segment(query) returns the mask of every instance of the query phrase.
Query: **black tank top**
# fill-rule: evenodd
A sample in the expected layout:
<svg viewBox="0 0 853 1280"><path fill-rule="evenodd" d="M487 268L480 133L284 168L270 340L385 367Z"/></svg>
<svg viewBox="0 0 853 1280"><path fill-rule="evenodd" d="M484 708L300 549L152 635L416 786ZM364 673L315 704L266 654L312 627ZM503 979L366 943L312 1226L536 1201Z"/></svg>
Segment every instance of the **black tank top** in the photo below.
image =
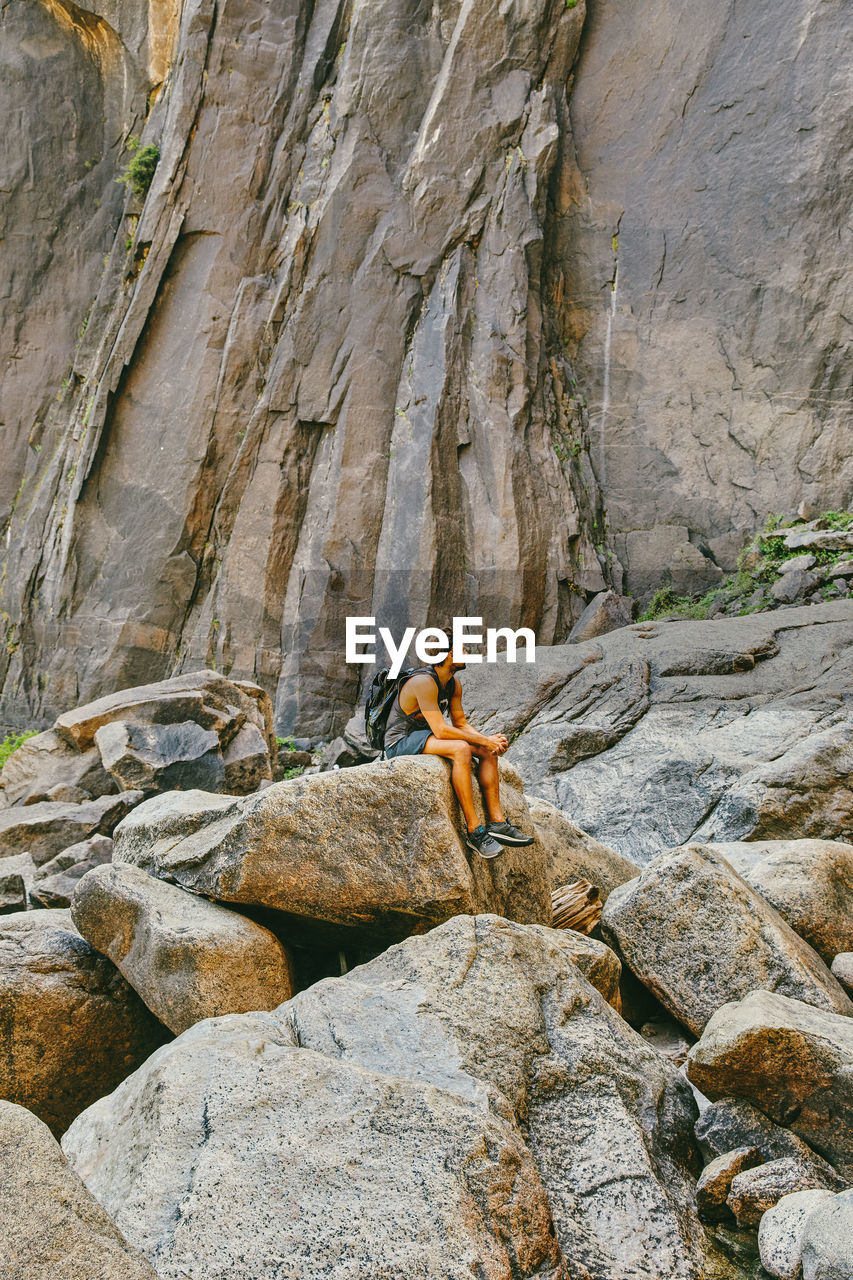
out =
<svg viewBox="0 0 853 1280"><path fill-rule="evenodd" d="M408 681L404 681L395 697L387 720L384 738L385 749L393 745L408 734L419 729L429 728L427 721L420 711L410 714L404 712L400 704L400 694ZM454 689L455 675L444 685L435 677L439 689L438 700L440 709L446 716L449 706L449 701ZM409 679L415 675L423 673L434 675L434 668L424 667L416 670Z"/></svg>

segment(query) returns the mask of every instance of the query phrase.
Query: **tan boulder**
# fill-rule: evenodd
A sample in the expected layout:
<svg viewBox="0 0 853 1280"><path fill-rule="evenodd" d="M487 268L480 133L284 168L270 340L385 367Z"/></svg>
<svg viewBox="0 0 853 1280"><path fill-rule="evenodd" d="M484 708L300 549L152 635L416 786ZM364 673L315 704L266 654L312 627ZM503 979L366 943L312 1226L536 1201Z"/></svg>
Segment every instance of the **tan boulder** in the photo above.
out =
<svg viewBox="0 0 853 1280"><path fill-rule="evenodd" d="M639 875L641 869L638 865L588 834L575 824L558 808L547 800L534 796L528 798L528 805L537 835L544 848L551 887L555 889L578 879L588 880L598 888L603 903L613 888Z"/></svg>
<svg viewBox="0 0 853 1280"><path fill-rule="evenodd" d="M111 963L82 938L72 924L69 911L56 909L21 913L0 918L0 1096L30 1109L59 1135L79 1112L112 1089L139 1065L169 1035Z"/></svg>
<svg viewBox="0 0 853 1280"><path fill-rule="evenodd" d="M142 1256L131 1247L67 1162L61 1148L45 1124L29 1111L10 1102L0 1101L0 1163L4 1176L3 1194L0 1198L0 1238L2 1245L2 1274L5 1280L156 1280L156 1273Z"/></svg>
<svg viewBox="0 0 853 1280"><path fill-rule="evenodd" d="M138 807L116 832L114 862L130 862L153 874L220 901L264 906L285 914L292 937L312 940L358 938L390 940L426 930L456 914L488 911L523 922L550 923L551 906L542 844L506 850L494 860L484 860L465 846L460 812L450 782L450 766L437 758L420 756L371 763L356 768L298 777L242 799L194 791L157 795ZM508 819L529 832L532 825L518 774L501 762L501 794Z"/></svg>
<svg viewBox="0 0 853 1280"><path fill-rule="evenodd" d="M839 841L810 839L720 843L709 845L730 863L740 875L770 903L796 932L813 947L829 966L838 953L853 950L853 845Z"/></svg>
<svg viewBox="0 0 853 1280"><path fill-rule="evenodd" d="M604 907L601 926L604 939L614 947L629 967L677 1019L698 1036L717 1008L762 987L836 1013L853 1014L853 1004L818 955L719 854L703 845L689 845L654 859L637 878L614 890Z"/></svg>
<svg viewBox="0 0 853 1280"><path fill-rule="evenodd" d="M750 1101L772 1120L787 1125L849 1180L853 1174L853 1131L848 1120L853 1102L853 1019L768 991L754 991L742 1000L725 1005L714 1014L688 1056L687 1073L693 1084L712 1100L730 1095Z"/></svg>
<svg viewBox="0 0 853 1280"><path fill-rule="evenodd" d="M81 935L100 952L109 957L155 1015L177 1035L203 1018L248 1011L272 1009L293 995L293 979L289 956L275 935L236 912L154 878L135 866L115 863L90 870L76 885L70 914Z"/></svg>

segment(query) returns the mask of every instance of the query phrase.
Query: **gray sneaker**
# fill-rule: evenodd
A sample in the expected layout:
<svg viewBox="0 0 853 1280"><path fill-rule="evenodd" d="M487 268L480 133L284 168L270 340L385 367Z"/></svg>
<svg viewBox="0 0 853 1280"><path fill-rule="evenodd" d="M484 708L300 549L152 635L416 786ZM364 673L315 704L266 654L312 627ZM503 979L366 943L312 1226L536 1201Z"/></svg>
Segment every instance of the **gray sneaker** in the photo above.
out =
<svg viewBox="0 0 853 1280"><path fill-rule="evenodd" d="M534 842L535 836L527 835L511 823L506 821L499 823L489 821L488 828L489 834L496 840L505 845L516 846L529 846Z"/></svg>
<svg viewBox="0 0 853 1280"><path fill-rule="evenodd" d="M496 857L503 852L503 846L494 839L485 824L481 824L473 831L467 833L466 840L467 846L474 850L484 858L489 859Z"/></svg>

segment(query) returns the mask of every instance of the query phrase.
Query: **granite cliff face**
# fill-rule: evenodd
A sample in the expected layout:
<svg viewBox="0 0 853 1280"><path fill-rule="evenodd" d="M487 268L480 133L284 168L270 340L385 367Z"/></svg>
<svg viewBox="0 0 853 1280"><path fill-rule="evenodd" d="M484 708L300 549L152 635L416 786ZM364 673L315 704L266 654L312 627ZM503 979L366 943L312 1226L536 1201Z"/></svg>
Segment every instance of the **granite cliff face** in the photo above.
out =
<svg viewBox="0 0 853 1280"><path fill-rule="evenodd" d="M628 21L613 0L586 12L582 1L285 0L273 10L260 0L70 4L1 5L6 112L3 289L17 304L4 314L3 422L7 446L0 505L6 544L0 585L2 718L29 723L107 691L205 665L259 681L275 698L278 729L326 738L343 726L356 699L358 671L341 663L342 618L359 613L422 624L430 612L482 614L489 624L533 625L542 644L563 640L591 594L612 582L640 592L664 574L692 583L714 577L765 512L805 494L839 506L848 495L837 390L847 349L841 331L844 209L835 179L845 147L843 87L832 70L841 4L800 0L770 20L756 3L686 19L649 0ZM116 184L132 136L159 147L160 161L144 203Z"/></svg>

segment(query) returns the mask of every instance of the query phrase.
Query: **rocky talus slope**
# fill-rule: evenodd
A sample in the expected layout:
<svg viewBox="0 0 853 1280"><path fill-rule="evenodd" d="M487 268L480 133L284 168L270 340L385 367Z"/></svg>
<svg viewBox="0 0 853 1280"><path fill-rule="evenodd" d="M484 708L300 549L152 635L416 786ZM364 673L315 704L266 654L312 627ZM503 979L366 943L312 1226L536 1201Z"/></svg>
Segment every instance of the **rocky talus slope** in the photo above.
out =
<svg viewBox="0 0 853 1280"><path fill-rule="evenodd" d="M0 1222L8 1280L142 1280L351 1280L362 1275L450 1280L839 1280L852 1274L853 844L799 829L841 811L849 776L828 739L820 770L802 771L786 839L751 830L744 839L663 840L653 804L635 804L644 867L587 833L545 798L529 797L510 759L499 762L506 812L535 842L485 862L466 848L445 761L408 757L272 780L278 773L270 703L257 688L203 672L118 693L68 712L12 754L1 775L0 869L8 900L0 924L0 1140L8 1177ZM783 667L796 721L773 673L742 718L769 707L814 756L814 738L844 724L849 686L835 687L852 637L847 604L740 619L658 625L654 635L630 629L549 653L554 662L502 673L502 689L516 689L504 719L553 699L548 731L577 732L573 716L554 710L570 689L593 710L587 679L622 660L645 664L646 718L664 681L691 677L723 703L728 681ZM597 887L604 906L592 936L552 926L550 890L580 879ZM691 735L695 696L665 701L671 754ZM78 840L93 808L109 801L117 825ZM725 784L733 797L759 766L747 750ZM68 905L43 909L46 882Z"/></svg>
<svg viewBox="0 0 853 1280"><path fill-rule="evenodd" d="M520 5L484 0L290 0L272 9L266 0L36 1L0 7L5 153L0 241L0 339L5 467L0 474L0 534L8 539L0 585L0 720L45 723L65 706L205 664L257 681L275 701L278 730L325 739L340 731L357 700L357 674L339 662L345 613L424 623L431 608L535 626L543 643L564 639L592 594L609 584L641 598L667 579L677 594L717 583L767 512L792 511L803 497L839 510L850 503L845 327L849 314L849 84L837 66L847 17L839 0L745 0L708 9L637 0L627 18L618 0L534 0ZM151 185L138 197L115 180L145 147L160 151Z"/></svg>

